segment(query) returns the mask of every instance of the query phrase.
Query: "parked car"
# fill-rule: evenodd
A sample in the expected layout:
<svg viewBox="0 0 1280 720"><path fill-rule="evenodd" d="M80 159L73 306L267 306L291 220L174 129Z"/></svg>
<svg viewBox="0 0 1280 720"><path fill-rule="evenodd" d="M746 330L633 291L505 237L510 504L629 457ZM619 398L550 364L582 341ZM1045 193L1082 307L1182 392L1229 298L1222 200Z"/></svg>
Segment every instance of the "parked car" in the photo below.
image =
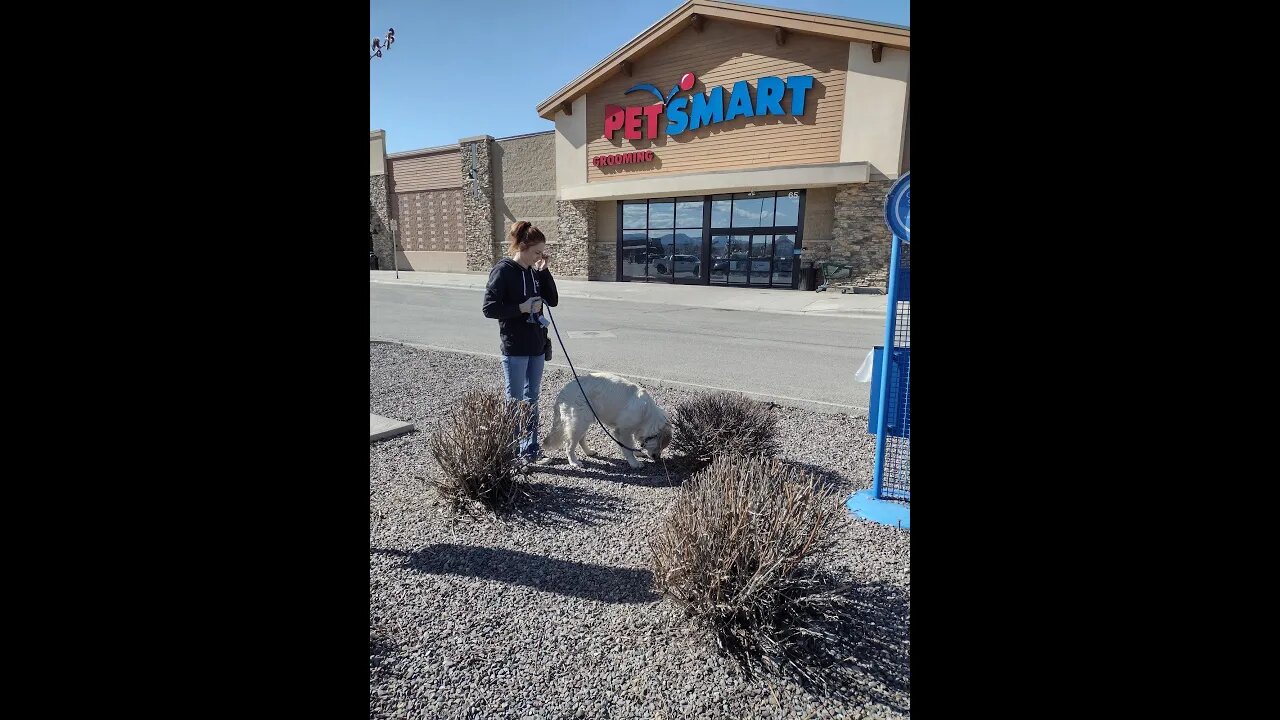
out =
<svg viewBox="0 0 1280 720"><path fill-rule="evenodd" d="M712 259L711 274L716 275L730 272L737 273L746 273L749 267L751 273L768 273L770 269L770 258L751 258L744 254L738 253L726 258L716 258ZM784 273L790 271L792 266L792 259L778 259L774 267L775 271Z"/></svg>
<svg viewBox="0 0 1280 720"><path fill-rule="evenodd" d="M683 273L691 273L695 275L700 275L700 259L692 255L670 255L652 260L651 264L658 275L666 275L672 272Z"/></svg>

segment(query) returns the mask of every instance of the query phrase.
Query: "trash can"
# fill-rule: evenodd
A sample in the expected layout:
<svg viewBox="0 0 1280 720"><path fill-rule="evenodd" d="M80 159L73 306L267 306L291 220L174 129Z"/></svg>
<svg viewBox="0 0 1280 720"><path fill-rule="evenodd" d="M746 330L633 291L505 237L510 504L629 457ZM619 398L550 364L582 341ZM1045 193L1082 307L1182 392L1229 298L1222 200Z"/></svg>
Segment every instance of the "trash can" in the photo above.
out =
<svg viewBox="0 0 1280 720"><path fill-rule="evenodd" d="M375 252L369 251L369 270L379 270L379 262Z"/></svg>
<svg viewBox="0 0 1280 720"><path fill-rule="evenodd" d="M818 277L819 270L814 264L806 263L801 265L799 284L799 289L809 291L815 290L819 284Z"/></svg>

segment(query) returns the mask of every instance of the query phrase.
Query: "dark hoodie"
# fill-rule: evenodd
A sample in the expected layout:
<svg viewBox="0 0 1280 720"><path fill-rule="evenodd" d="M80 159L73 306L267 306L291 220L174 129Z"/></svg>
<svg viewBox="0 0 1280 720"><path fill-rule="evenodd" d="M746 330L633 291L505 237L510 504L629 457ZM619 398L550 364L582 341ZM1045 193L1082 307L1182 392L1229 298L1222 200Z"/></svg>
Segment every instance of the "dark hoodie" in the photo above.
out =
<svg viewBox="0 0 1280 720"><path fill-rule="evenodd" d="M530 297L540 296L548 306L558 307L558 293L550 270L537 271L532 268L523 268L511 258L503 258L491 271L487 285L482 308L484 316L499 320L502 354L508 356L530 356L543 355L549 341L546 329L539 324L528 322L529 314L521 312L518 306Z"/></svg>

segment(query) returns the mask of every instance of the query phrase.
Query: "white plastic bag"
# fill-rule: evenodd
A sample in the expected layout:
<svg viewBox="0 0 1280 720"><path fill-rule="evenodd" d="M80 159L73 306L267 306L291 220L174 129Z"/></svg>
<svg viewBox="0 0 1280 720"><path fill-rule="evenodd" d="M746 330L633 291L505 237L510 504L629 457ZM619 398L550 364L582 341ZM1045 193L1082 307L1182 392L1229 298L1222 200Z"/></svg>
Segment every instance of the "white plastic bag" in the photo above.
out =
<svg viewBox="0 0 1280 720"><path fill-rule="evenodd" d="M857 382L864 383L869 383L872 379L874 359L874 349L869 351L864 361L860 367L856 372L854 377Z"/></svg>

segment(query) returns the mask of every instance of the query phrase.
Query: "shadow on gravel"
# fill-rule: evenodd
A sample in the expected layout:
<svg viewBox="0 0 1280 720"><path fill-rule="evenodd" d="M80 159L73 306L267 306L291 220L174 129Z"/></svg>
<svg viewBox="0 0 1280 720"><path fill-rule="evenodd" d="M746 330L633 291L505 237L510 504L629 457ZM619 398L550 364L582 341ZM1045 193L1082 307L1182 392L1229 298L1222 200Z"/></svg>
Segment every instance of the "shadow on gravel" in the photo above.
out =
<svg viewBox="0 0 1280 720"><path fill-rule="evenodd" d="M533 482L527 488L529 495L502 516L508 518L517 518L538 524L563 526L571 524L593 526L616 519L617 513L624 508L624 504L616 498L585 488Z"/></svg>
<svg viewBox="0 0 1280 720"><path fill-rule="evenodd" d="M556 476L573 477L613 482L644 487L658 487L679 486L685 477L668 460L668 472L664 473L662 464L644 461L640 469L632 470L624 459L603 457L583 459L584 467L575 468L567 464L567 460L562 457L555 457L551 464L539 467L538 472Z"/></svg>
<svg viewBox="0 0 1280 720"><path fill-rule="evenodd" d="M842 474L817 465L791 460L783 460L788 464L800 469L813 476L817 485L826 489L842 490L851 486L851 481Z"/></svg>
<svg viewBox="0 0 1280 720"><path fill-rule="evenodd" d="M801 681L797 683L815 695L833 698L848 704L878 704L909 716L910 676L910 656L909 597L903 589L883 582L854 586L844 591L854 611L850 617L835 622L815 617L811 626L842 639L837 643L815 642L810 651L806 671L827 681L825 686Z"/></svg>
<svg viewBox="0 0 1280 720"><path fill-rule="evenodd" d="M444 544L436 544L415 552L390 549L371 548L370 553L406 557L403 567L423 573L472 577L531 587L537 590L610 603L631 603L654 602L660 598L653 590L653 575L647 570L623 569L556 559L512 550Z"/></svg>

